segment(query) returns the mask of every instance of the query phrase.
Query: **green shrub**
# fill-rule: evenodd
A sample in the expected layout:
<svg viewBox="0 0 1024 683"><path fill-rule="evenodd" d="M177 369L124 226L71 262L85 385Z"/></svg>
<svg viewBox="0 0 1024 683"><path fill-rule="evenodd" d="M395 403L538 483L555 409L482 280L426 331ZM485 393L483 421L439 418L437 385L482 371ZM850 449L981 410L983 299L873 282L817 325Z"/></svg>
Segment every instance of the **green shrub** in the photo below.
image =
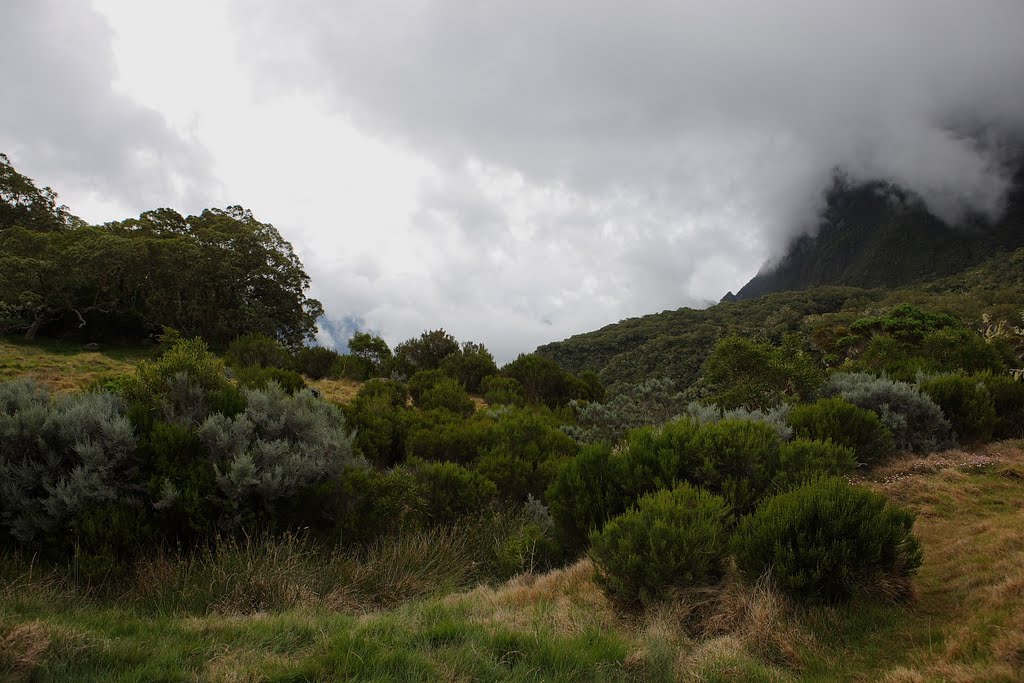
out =
<svg viewBox="0 0 1024 683"><path fill-rule="evenodd" d="M430 520L435 523L449 523L467 515L481 511L497 496L497 488L494 483L479 473L452 462L435 462L415 461L409 463L409 467L421 485L426 503L426 511Z"/></svg>
<svg viewBox="0 0 1024 683"><path fill-rule="evenodd" d="M773 482L773 488L784 491L793 487L824 476L844 475L854 470L857 464L854 449L834 443L830 440L825 441L802 439L781 444L779 454L779 467Z"/></svg>
<svg viewBox="0 0 1024 683"><path fill-rule="evenodd" d="M473 393L481 391L481 384L486 377L496 375L498 370L492 355L482 344L471 342L464 342L459 352L451 354L442 360L440 367L446 374L455 379L469 392Z"/></svg>
<svg viewBox="0 0 1024 683"><path fill-rule="evenodd" d="M694 481L724 497L738 514L752 510L758 501L768 492L779 468L780 440L776 429L766 423L747 420L723 420L717 423L701 426L692 445L694 452L700 456L700 462L694 474L682 478Z"/></svg>
<svg viewBox="0 0 1024 683"><path fill-rule="evenodd" d="M559 429L557 422L549 416L531 410L519 409L501 415L489 433L487 446L481 449L479 458L475 464L477 470L497 484L499 492L506 500L523 501L529 495L540 497L549 485L559 463L577 452L578 448L575 442Z"/></svg>
<svg viewBox="0 0 1024 683"><path fill-rule="evenodd" d="M858 587L881 575L896 578L909 576L921 565L922 557L918 542L911 532L915 515L908 510L887 504L885 496L849 484L840 477L818 481L766 500L754 514L742 520L733 543L738 567L752 581L768 572L779 587L796 597L831 602L849 598Z"/></svg>
<svg viewBox="0 0 1024 683"><path fill-rule="evenodd" d="M231 397L233 390L227 378L223 361L210 352L205 342L199 339L177 341L157 360L140 362L134 380L123 383L123 395L129 404L134 404L165 421L196 425L219 408L218 401L222 400L230 404L237 404Z"/></svg>
<svg viewBox="0 0 1024 683"><path fill-rule="evenodd" d="M340 354L333 350L325 347L315 346L300 348L293 356L293 366L296 371L313 379L321 379L336 375L339 371L339 363L343 362Z"/></svg>
<svg viewBox="0 0 1024 683"><path fill-rule="evenodd" d="M323 510L324 517L334 522L334 533L331 539L344 545L365 544L379 538L392 535L402 530L412 530L422 527L427 520L427 503L421 483L410 469L399 467L384 471L361 467L347 467L339 478L326 482L316 490L316 506Z"/></svg>
<svg viewBox="0 0 1024 683"><path fill-rule="evenodd" d="M607 522L601 532L592 532L590 556L596 565L598 582L611 597L629 603L639 602L646 603L662 598L673 589L707 585L721 576L728 547L729 506L722 498L685 483L670 490L663 490L641 498L635 508Z"/></svg>
<svg viewBox="0 0 1024 683"><path fill-rule="evenodd" d="M691 402L686 405L684 414L704 424L716 423L723 420L746 420L768 424L775 429L780 439L789 440L792 436L792 427L786 422L791 406L783 403L774 408L765 410L740 408L726 410L714 404Z"/></svg>
<svg viewBox="0 0 1024 683"><path fill-rule="evenodd" d="M996 418L993 428L993 437L999 439L1024 437L1024 382L1017 381L1005 374L982 373L977 376L978 380L983 383L991 395L996 413Z"/></svg>
<svg viewBox="0 0 1024 683"><path fill-rule="evenodd" d="M571 553L585 549L591 531L602 529L608 519L625 511L636 500L626 493L622 479L622 458L614 453L610 445L604 444L592 444L584 446L576 456L561 462L545 495L559 540Z"/></svg>
<svg viewBox="0 0 1024 683"><path fill-rule="evenodd" d="M474 561L478 563L481 578L491 582L505 581L523 572L541 572L554 568L562 557L554 537L554 524L547 508L536 499L530 498L524 504L510 508L493 508L474 518L468 518L457 527L458 531L468 536L472 540Z"/></svg>
<svg viewBox="0 0 1024 683"><path fill-rule="evenodd" d="M584 404L577 402L571 404L575 410L576 424L565 428L566 432L580 443L606 442L615 445L624 439L628 431L646 426L656 426L667 422L683 414L688 403L683 395L675 390L672 380L661 379L620 387L618 392L602 403L594 401Z"/></svg>
<svg viewBox="0 0 1024 683"><path fill-rule="evenodd" d="M940 407L915 385L865 373L835 373L830 376L823 389L823 394L830 396L835 395L858 407L870 410L877 414L892 434L895 448L901 451L912 451L925 454L950 448L954 445L951 423L944 416Z"/></svg>
<svg viewBox="0 0 1024 683"><path fill-rule="evenodd" d="M859 461L871 465L876 464L891 456L894 451L892 435L875 412L857 407L840 398L819 399L816 403L794 406L788 417L789 424L793 427L796 436L809 439L828 440L852 448Z"/></svg>
<svg viewBox="0 0 1024 683"><path fill-rule="evenodd" d="M920 389L939 405L945 415L949 419L958 438L966 442L984 442L992 437L996 421L996 413L994 401L985 385L979 380L956 375L943 375L921 382Z"/></svg>
<svg viewBox="0 0 1024 683"><path fill-rule="evenodd" d="M431 369L417 372L410 377L407 384L409 394L414 406L421 407L422 395L439 383L449 378L444 372L439 369Z"/></svg>
<svg viewBox="0 0 1024 683"><path fill-rule="evenodd" d="M645 494L659 488L670 488L680 481L696 481L703 464L703 458L697 444L703 427L697 422L688 418L681 418L657 428L644 428L630 432L621 454L621 463L619 475L621 486L627 497L627 505L631 504Z"/></svg>
<svg viewBox="0 0 1024 683"><path fill-rule="evenodd" d="M512 378L493 375L483 378L481 388L484 394L484 400L490 405L523 405L524 401L522 388L518 381Z"/></svg>
<svg viewBox="0 0 1024 683"><path fill-rule="evenodd" d="M718 341L705 361L702 370L703 381L714 402L725 409L741 408L766 410L784 402L804 400L813 395L824 379L823 372L815 360L799 346L794 338L788 338L782 346L776 346L733 334Z"/></svg>
<svg viewBox="0 0 1024 683"><path fill-rule="evenodd" d="M469 464L476 460L488 442L491 425L485 416L464 419L446 410L431 410L429 411L409 411L405 416L406 431L405 446L407 456L433 461L449 461Z"/></svg>
<svg viewBox="0 0 1024 683"><path fill-rule="evenodd" d="M996 372L1005 370L1005 365L998 350L973 329L962 327L931 331L924 336L920 352L937 366L947 372L958 371L969 374L986 370Z"/></svg>
<svg viewBox="0 0 1024 683"><path fill-rule="evenodd" d="M225 360L228 365L237 369L256 366L271 368L291 369L293 365L292 357L288 350L276 340L261 334L249 334L238 337L230 343L225 354Z"/></svg>
<svg viewBox="0 0 1024 683"><path fill-rule="evenodd" d="M274 367L251 366L239 369L236 374L236 380L240 386L253 389L266 389L271 383L275 383L289 395L307 387L301 375L293 371Z"/></svg>
<svg viewBox="0 0 1024 683"><path fill-rule="evenodd" d="M450 378L444 378L424 391L419 400L419 406L425 410L446 410L454 414L467 418L475 412L475 405L464 388L457 380Z"/></svg>

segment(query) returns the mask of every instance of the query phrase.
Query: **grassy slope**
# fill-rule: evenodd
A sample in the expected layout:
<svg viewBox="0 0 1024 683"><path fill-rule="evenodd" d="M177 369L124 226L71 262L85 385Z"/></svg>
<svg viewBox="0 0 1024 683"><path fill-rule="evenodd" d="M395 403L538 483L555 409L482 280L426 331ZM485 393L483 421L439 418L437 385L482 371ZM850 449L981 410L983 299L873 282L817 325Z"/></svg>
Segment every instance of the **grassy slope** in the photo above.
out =
<svg viewBox="0 0 1024 683"><path fill-rule="evenodd" d="M905 608L863 596L846 607L794 607L765 586L745 587L729 579L716 591L691 596L643 615L622 613L608 604L591 580L592 569L586 561L543 576L525 575L503 586L414 600L389 611L331 611L324 599L295 586L295 607L274 613L246 613L235 610L156 613L129 601L91 598L69 588L25 576L0 590L0 676L41 681L76 680L445 680L584 681L675 680L877 680L900 681L951 680L1024 681L1024 444L1004 442L970 453L958 451L903 461L875 474L866 484L921 512L916 529L925 550L925 563L915 583L916 602Z"/></svg>
<svg viewBox="0 0 1024 683"><path fill-rule="evenodd" d="M81 390L102 375L132 372L137 362L152 355L152 349L107 347L95 352L84 351L82 345L48 340L39 340L29 343L7 338L0 338L0 382L22 377L29 377L53 391L61 393Z"/></svg>

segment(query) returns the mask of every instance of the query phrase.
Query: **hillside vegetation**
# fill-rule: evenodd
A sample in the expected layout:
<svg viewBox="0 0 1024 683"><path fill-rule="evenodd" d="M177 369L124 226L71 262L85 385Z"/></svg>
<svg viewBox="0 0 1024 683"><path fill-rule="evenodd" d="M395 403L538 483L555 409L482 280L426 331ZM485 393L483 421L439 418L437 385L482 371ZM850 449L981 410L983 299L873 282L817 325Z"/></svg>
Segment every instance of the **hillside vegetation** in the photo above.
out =
<svg viewBox="0 0 1024 683"><path fill-rule="evenodd" d="M527 573L496 587L466 588L474 580L459 532L432 536L436 560L424 563L422 540L408 537L388 548L388 566L372 556L362 561L364 594L353 593L339 577L338 562L285 541L244 546L232 557L181 566L158 556L139 568L130 580L107 594L76 588L73 575L32 567L28 557L7 560L0 600L0 674L14 680L56 681L69 680L390 680L799 681L876 680L907 682L931 680L1019 681L1024 661L1024 528L1018 523L1024 507L1024 451L1018 441L900 461L874 472L866 485L920 513L916 528L925 559L907 607L884 600L885 585L847 605L799 607L766 584L746 586L727 576L716 588L678 597L647 613L622 612L597 588L588 559L548 573ZM371 590L394 590L398 585L419 587L421 597L382 611Z"/></svg>

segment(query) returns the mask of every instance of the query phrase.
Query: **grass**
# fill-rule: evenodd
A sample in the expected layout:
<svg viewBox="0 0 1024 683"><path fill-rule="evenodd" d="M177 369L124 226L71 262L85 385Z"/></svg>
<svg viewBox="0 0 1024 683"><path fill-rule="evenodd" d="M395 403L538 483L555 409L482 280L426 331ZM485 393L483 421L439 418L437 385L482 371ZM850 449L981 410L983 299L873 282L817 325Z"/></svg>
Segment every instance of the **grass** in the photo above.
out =
<svg viewBox="0 0 1024 683"><path fill-rule="evenodd" d="M128 347L103 347L97 351L84 351L83 344L41 339L30 343L19 339L1 338L0 343L0 382L28 376L55 393L68 393L81 390L103 375L131 373L139 361L151 357L154 352L152 348Z"/></svg>
<svg viewBox="0 0 1024 683"><path fill-rule="evenodd" d="M307 681L311 680L578 681L1015 681L1024 680L1024 454L1021 442L1005 442L974 451L903 460L879 470L863 483L921 512L916 528L926 555L910 604L893 603L884 584L844 606L797 606L766 584L746 585L731 574L715 589L686 593L644 613L623 611L609 602L593 582L593 568L587 559L548 574L525 573L504 584L476 586L472 555L459 552L465 533L398 538L358 556L324 553L296 539L239 543L219 555L184 560L155 555L113 594L74 588L63 574L29 572L27 561L9 558L0 595L0 678L40 681L113 680Z"/></svg>

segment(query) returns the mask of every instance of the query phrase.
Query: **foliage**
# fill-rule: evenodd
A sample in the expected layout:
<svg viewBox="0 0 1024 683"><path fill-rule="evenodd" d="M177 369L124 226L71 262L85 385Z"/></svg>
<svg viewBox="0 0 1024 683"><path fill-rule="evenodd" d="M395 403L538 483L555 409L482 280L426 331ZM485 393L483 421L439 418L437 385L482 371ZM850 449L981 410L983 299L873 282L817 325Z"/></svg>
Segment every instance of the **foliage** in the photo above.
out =
<svg viewBox="0 0 1024 683"><path fill-rule="evenodd" d="M672 381L665 379L647 381L639 384L620 386L617 392L603 402L592 401L586 403L575 401L571 403L576 415L576 424L565 427L566 432L580 443L606 442L614 445L622 441L628 431L644 426L655 426L666 422L684 413L687 403L683 395L675 390Z"/></svg>
<svg viewBox="0 0 1024 683"><path fill-rule="evenodd" d="M484 378L481 383L481 389L484 394L485 401L490 405L522 405L524 401L522 387L516 379L495 375L491 375Z"/></svg>
<svg viewBox="0 0 1024 683"><path fill-rule="evenodd" d="M1007 375L998 375L991 373L981 373L975 377L985 386L992 398L996 414L996 418L993 427L993 437L997 439L1018 438L1024 436L1024 382L1018 381Z"/></svg>
<svg viewBox="0 0 1024 683"><path fill-rule="evenodd" d="M750 410L739 408L728 410L723 409L716 405L697 402L691 402L686 405L684 414L702 423L714 423L724 420L746 420L768 424L774 428L781 440L789 440L792 436L792 429L786 421L791 407L787 404L781 404L774 408L764 411L756 409Z"/></svg>
<svg viewBox="0 0 1024 683"><path fill-rule="evenodd" d="M545 357L535 354L520 354L516 359L501 369L502 375L516 380L522 389L523 398L527 403L543 405L553 408L566 405L571 399L600 400L603 396L603 388L599 383L595 385L592 377L589 383L566 372L555 362Z"/></svg>
<svg viewBox="0 0 1024 683"><path fill-rule="evenodd" d="M528 495L539 498L548 487L559 463L577 452L577 444L560 430L556 421L540 413L519 408L503 415L496 422L488 435L487 446L482 449L475 465L476 469L497 484L499 492L504 499L520 502L526 499Z"/></svg>
<svg viewBox="0 0 1024 683"><path fill-rule="evenodd" d="M422 407L421 400L424 393L435 385L448 377L444 372L439 369L431 369L416 372L409 378L407 384L409 395L414 405L418 407Z"/></svg>
<svg viewBox="0 0 1024 683"><path fill-rule="evenodd" d="M590 556L596 565L598 582L610 596L628 603L637 602L648 603L666 596L671 589L695 587L712 583L721 576L729 545L728 533L730 508L722 498L684 483L670 490L664 490L645 496L638 501L636 508L610 520L601 531L592 533Z"/></svg>
<svg viewBox="0 0 1024 683"><path fill-rule="evenodd" d="M489 440L490 420L486 415L479 415L467 420L447 410L435 409L434 410L409 412L405 416L405 426L406 432L405 443L408 456L434 461L451 461L467 464L475 461Z"/></svg>
<svg viewBox="0 0 1024 683"><path fill-rule="evenodd" d="M781 403L805 400L814 394L823 380L823 374L816 361L789 339L781 347L739 336L729 336L716 343L703 366L703 381L714 402L725 409L744 408L749 410L773 408Z"/></svg>
<svg viewBox="0 0 1024 683"><path fill-rule="evenodd" d="M357 331L349 338L347 346L351 355L363 361L363 365L366 370L366 377L352 377L361 380L370 377L381 376L390 365L393 357L391 350L381 337L364 332Z"/></svg>
<svg viewBox="0 0 1024 683"><path fill-rule="evenodd" d="M939 406L915 385L865 373L832 373L821 391L826 396L838 396L849 403L875 412L892 434L895 448L899 451L911 451L919 453L929 453L953 447L952 428Z"/></svg>
<svg viewBox="0 0 1024 683"><path fill-rule="evenodd" d="M436 523L449 523L457 519L479 512L487 507L497 496L497 488L493 482L479 473L452 462L437 462L411 461L409 465L415 477L421 484L425 501L425 507L428 518Z"/></svg>
<svg viewBox="0 0 1024 683"><path fill-rule="evenodd" d="M301 375L292 370L273 367L250 366L236 372L236 381L240 386L255 389L265 389L272 383L278 386L290 395L305 388L306 384Z"/></svg>
<svg viewBox="0 0 1024 683"><path fill-rule="evenodd" d="M880 575L904 577L916 571L922 560L919 544L911 532L915 515L906 509L887 504L884 496L849 484L841 478L821 480L766 500L751 517L744 518L735 536L734 548L738 566L749 579L756 580L767 572L778 586L796 597L830 602L849 598L857 587Z"/></svg>
<svg viewBox="0 0 1024 683"><path fill-rule="evenodd" d="M425 410L435 410L442 409L463 417L470 417L475 411L475 405L461 384L455 379L446 377L431 386L423 392L420 401L420 407Z"/></svg>
<svg viewBox="0 0 1024 683"><path fill-rule="evenodd" d="M460 347L456 339L442 329L430 331L425 331L417 338L410 339L397 345L394 350L394 366L398 373L409 377L419 371L439 369L443 361L449 356L460 352Z"/></svg>
<svg viewBox="0 0 1024 683"><path fill-rule="evenodd" d="M892 435L877 414L849 403L840 397L819 399L816 403L794 406L787 418L796 436L812 439L829 440L853 449L858 461L872 465L877 464L892 455L894 448Z"/></svg>
<svg viewBox="0 0 1024 683"><path fill-rule="evenodd" d="M607 520L625 511L633 501L625 491L622 479L622 460L608 444L598 443L583 446L575 457L561 462L545 494L559 539L569 551L578 551L584 548L591 532L602 529Z"/></svg>
<svg viewBox="0 0 1024 683"><path fill-rule="evenodd" d="M296 351L293 357L293 368L302 374L315 380L340 375L339 364L343 362L342 356L332 349L319 346L304 346Z"/></svg>
<svg viewBox="0 0 1024 683"><path fill-rule="evenodd" d="M783 491L824 476L834 476L845 475L853 471L858 463L853 448L834 443L830 440L821 441L799 438L781 445L779 452L779 466L772 483L774 489Z"/></svg>
<svg viewBox="0 0 1024 683"><path fill-rule="evenodd" d="M363 460L353 452L352 441L340 409L332 404L315 398L307 391L300 391L294 397L272 384L265 390L244 390L247 404L244 412L232 418L219 414L212 415L199 427L198 435L210 452L225 460L224 470L218 469L217 481L220 492L235 511L235 523L244 525L251 514L264 521L274 522L275 506L281 501L300 496L326 481L338 478L346 467L361 464Z"/></svg>
<svg viewBox="0 0 1024 683"><path fill-rule="evenodd" d="M938 404L952 425L958 439L967 442L978 442L990 439L995 428L996 414L994 401L984 383L976 379L955 375L942 375L920 382L920 389Z"/></svg>
<svg viewBox="0 0 1024 683"><path fill-rule="evenodd" d="M470 393L476 393L480 391L483 380L488 377L497 374L498 370L493 357L483 344L472 342L464 342L460 350L445 357L441 362L440 367L446 374L455 379Z"/></svg>
<svg viewBox="0 0 1024 683"><path fill-rule="evenodd" d="M256 366L266 368L292 369L294 364L291 354L276 340L261 334L249 334L238 337L229 344L224 356L226 364L234 368L239 369Z"/></svg>
<svg viewBox="0 0 1024 683"><path fill-rule="evenodd" d="M75 526L96 529L83 551L96 552L105 542L102 525L98 529L87 522L87 516L100 514L100 506L115 502L137 518L141 491L134 483L132 457L137 441L120 399L112 394L100 392L63 396L52 399L29 380L0 383L0 522L15 539L54 552L68 552L76 541Z"/></svg>
<svg viewBox="0 0 1024 683"><path fill-rule="evenodd" d="M745 420L723 420L716 423L701 426L696 433L690 448L699 460L694 474L680 478L695 481L712 491L723 496L738 514L752 510L759 500L769 492L780 467L780 440L777 431L768 423Z"/></svg>
<svg viewBox="0 0 1024 683"><path fill-rule="evenodd" d="M39 190L3 157L0 163L0 304L3 332L23 332L30 340L39 333L109 341L147 338L166 326L180 330L185 337L198 336L221 349L240 334L261 333L293 347L312 337L317 319L323 312L319 302L304 296L310 281L292 247L272 225L255 220L251 212L238 206L206 210L197 216L184 217L170 209L148 210L135 219L89 227L56 204L56 196L50 189Z"/></svg>

